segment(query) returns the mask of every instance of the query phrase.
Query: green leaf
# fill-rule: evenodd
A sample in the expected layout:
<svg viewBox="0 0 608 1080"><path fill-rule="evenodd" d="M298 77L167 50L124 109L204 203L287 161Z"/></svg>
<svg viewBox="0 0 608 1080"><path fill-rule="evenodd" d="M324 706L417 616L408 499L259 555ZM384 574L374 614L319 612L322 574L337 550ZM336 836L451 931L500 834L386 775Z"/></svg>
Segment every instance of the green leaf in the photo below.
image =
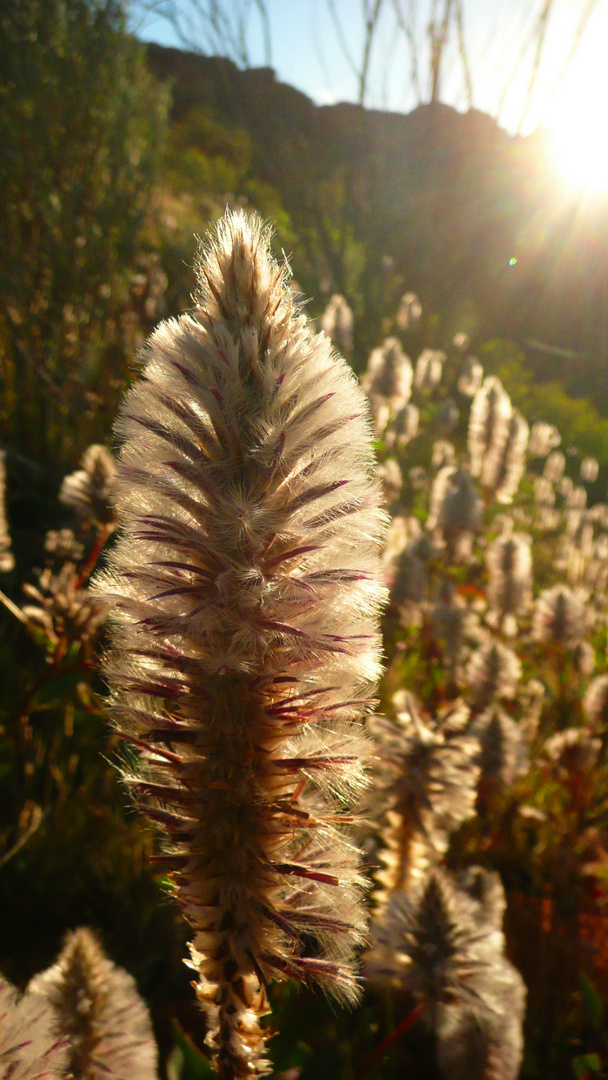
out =
<svg viewBox="0 0 608 1080"><path fill-rule="evenodd" d="M572 1064L573 1069L576 1079L580 1080L590 1073L599 1072L601 1068L601 1064L599 1056L594 1053L579 1056L573 1059Z"/></svg>
<svg viewBox="0 0 608 1080"><path fill-rule="evenodd" d="M602 1003L592 982L584 974L581 978L581 997L585 1015L595 1030L600 1030L602 1026Z"/></svg>
<svg viewBox="0 0 608 1080"><path fill-rule="evenodd" d="M216 1075L207 1059L177 1022L173 1021L173 1028L176 1045L169 1058L170 1070L169 1080L208 1080Z"/></svg>

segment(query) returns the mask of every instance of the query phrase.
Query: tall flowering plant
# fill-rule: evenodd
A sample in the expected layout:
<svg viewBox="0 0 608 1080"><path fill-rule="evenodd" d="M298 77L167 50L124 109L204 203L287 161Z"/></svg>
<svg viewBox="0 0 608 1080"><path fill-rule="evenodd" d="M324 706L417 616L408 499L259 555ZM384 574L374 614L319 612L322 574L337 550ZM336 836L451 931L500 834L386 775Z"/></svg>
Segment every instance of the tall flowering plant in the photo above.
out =
<svg viewBox="0 0 608 1080"><path fill-rule="evenodd" d="M99 589L110 609L112 645L106 665L116 726L137 750L126 778L143 810L166 834L164 861L193 934L190 963L197 973L197 995L207 1015L209 1041L222 1080L262 1074L269 1070L260 1018L267 1011L266 984L288 977L318 984L341 1000L353 1001L359 992L351 958L365 926L357 851L348 834L353 798L363 784L368 745L362 721L370 709L380 668L379 608L383 598L378 554L385 523L376 482L366 399L346 363L333 352L328 337L314 333L290 296L286 272L271 256L268 233L254 216L231 212L224 217L201 250L194 312L160 325L144 349L142 378L126 397L117 427L122 443L115 498L122 531Z"/></svg>

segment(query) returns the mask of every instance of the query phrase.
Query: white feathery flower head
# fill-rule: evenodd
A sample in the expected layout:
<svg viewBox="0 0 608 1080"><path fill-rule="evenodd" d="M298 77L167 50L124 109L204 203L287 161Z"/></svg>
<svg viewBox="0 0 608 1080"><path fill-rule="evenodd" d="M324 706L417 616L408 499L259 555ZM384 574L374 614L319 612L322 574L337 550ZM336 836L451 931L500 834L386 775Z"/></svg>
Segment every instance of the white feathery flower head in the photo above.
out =
<svg viewBox="0 0 608 1080"><path fill-rule="evenodd" d="M439 472L435 478L431 492L429 518L427 524L428 529L437 532L453 557L458 557L461 552L462 540L467 541L479 528L481 523L482 503L477 493L471 476L466 470L446 465Z"/></svg>
<svg viewBox="0 0 608 1080"><path fill-rule="evenodd" d="M566 462L565 456L561 451L553 450L546 459L543 471L543 476L552 483L557 483L562 477L564 473Z"/></svg>
<svg viewBox="0 0 608 1080"><path fill-rule="evenodd" d="M476 357L470 356L465 359L462 366L458 380L457 389L463 396L472 398L479 389L483 381L483 367Z"/></svg>
<svg viewBox="0 0 608 1080"><path fill-rule="evenodd" d="M586 626L585 601L581 593L572 590L564 585L557 585L541 592L537 600L533 617L532 632L534 639L541 643L553 643L569 648L576 646L583 638Z"/></svg>
<svg viewBox="0 0 608 1080"><path fill-rule="evenodd" d="M496 699L505 698L510 699L514 697L521 675L521 662L513 650L488 636L487 641L471 655L465 674L465 681L471 690L476 708L481 709L485 708Z"/></svg>
<svg viewBox="0 0 608 1080"><path fill-rule="evenodd" d="M259 1017L267 1011L265 983L290 977L319 984L344 1000L359 995L351 959L365 927L357 854L341 821L365 779L363 767L369 749L363 726L381 669L378 615L382 600L380 550L386 522L375 471L366 398L347 363L333 352L326 334L315 334L295 303L257 216L227 212L205 243L198 264L199 289L193 313L158 326L142 354L143 377L126 396L117 429L123 440L116 490L122 533L98 588L113 609L112 648L107 665L116 726L140 751L129 782L145 813L167 832L165 861L184 915L194 932L190 958L220 1080L235 1080L269 1071Z"/></svg>
<svg viewBox="0 0 608 1080"><path fill-rule="evenodd" d="M407 292L402 296L396 317L396 322L400 330L404 331L413 329L419 322L422 312L422 306L416 294L412 292Z"/></svg>
<svg viewBox="0 0 608 1080"><path fill-rule="evenodd" d="M3 1080L64 1080L67 1074L67 1050L64 1042L58 1038L54 1030L52 1009L45 1003L29 995L20 996L17 990L0 975L0 1075Z"/></svg>
<svg viewBox="0 0 608 1080"><path fill-rule="evenodd" d="M383 431L384 438L386 445L389 450L395 447L403 448L418 434L420 415L419 409L410 402L398 410L392 419L388 419ZM376 422L376 429L383 423L382 418L378 418ZM386 414L389 415L390 409Z"/></svg>
<svg viewBox="0 0 608 1080"><path fill-rule="evenodd" d="M369 357L367 369L361 380L363 388L370 398L373 406L376 399L388 401L393 415L406 405L410 398L413 376L413 369L410 359L403 351L401 344L397 338L389 337L378 347L373 350Z"/></svg>
<svg viewBox="0 0 608 1080"><path fill-rule="evenodd" d="M418 518L414 516L400 513L392 517L386 536L385 545L383 551L383 563L388 568L403 554L411 540L416 539L421 533L422 527Z"/></svg>
<svg viewBox="0 0 608 1080"><path fill-rule="evenodd" d="M544 744L543 751L550 760L570 772L577 772L581 773L590 772L597 764L602 744L601 739L592 736L590 732L584 728L566 728L547 739Z"/></svg>
<svg viewBox="0 0 608 1080"><path fill-rule="evenodd" d="M492 1016L498 1021L503 1018L504 962L504 938L494 922L481 918L481 904L454 883L449 876L438 868L433 868L417 888L393 894L371 926L372 948L365 957L367 977L374 983L410 993L425 1006L425 1020L432 1030L439 1031L446 1020L446 1007L456 1007L463 1018L471 1012L478 1016Z"/></svg>
<svg viewBox="0 0 608 1080"><path fill-rule="evenodd" d="M578 485L572 487L572 490L568 494L566 500L567 507L572 510L581 510L585 509L587 502L587 491L582 487Z"/></svg>
<svg viewBox="0 0 608 1080"><path fill-rule="evenodd" d="M490 607L496 610L501 616L518 615L527 608L531 601L532 585L532 565L531 540L528 535L517 532L510 535L497 537L487 548L486 561L488 572L488 600Z"/></svg>
<svg viewBox="0 0 608 1080"><path fill-rule="evenodd" d="M496 500L503 504L511 504L525 470L526 458L526 450L529 434L528 424L518 410L514 410L506 427L504 442L491 444L481 472L481 485L493 489Z"/></svg>
<svg viewBox="0 0 608 1080"><path fill-rule="evenodd" d="M475 717L466 732L478 740L480 747L479 763L482 778L485 782L503 787L511 785L516 779L527 771L529 764L523 729L497 703L493 703L486 710Z"/></svg>
<svg viewBox="0 0 608 1080"><path fill-rule="evenodd" d="M453 346L460 351L465 352L467 351L470 345L470 337L466 332L460 331L453 336Z"/></svg>
<svg viewBox="0 0 608 1080"><path fill-rule="evenodd" d="M335 293L331 297L325 310L320 320L320 327L327 335L335 346L342 351L347 353L351 351L353 346L354 322L353 313L345 298L340 293Z"/></svg>
<svg viewBox="0 0 608 1080"><path fill-rule="evenodd" d="M54 1032L69 1044L69 1075L75 1080L104 1080L109 1075L126 1080L157 1080L158 1056L149 1013L137 990L133 977L106 957L94 934L86 926L70 933L55 964L32 979L27 989L27 997L47 1004L52 1011Z"/></svg>
<svg viewBox="0 0 608 1080"><path fill-rule="evenodd" d="M552 425L543 421L537 421L532 425L528 447L528 453L530 457L546 457L550 452L561 444L561 436L558 430Z"/></svg>
<svg viewBox="0 0 608 1080"><path fill-rule="evenodd" d="M443 641L448 668L451 676L455 677L457 667L463 648L465 627L467 620L467 611L465 606L457 600L453 583L445 577L440 583L438 595L435 605L431 613L431 621L435 634Z"/></svg>
<svg viewBox="0 0 608 1080"><path fill-rule="evenodd" d="M568 476L564 474L558 482L556 487L557 493L562 499L567 500L573 491L574 485L572 479Z"/></svg>
<svg viewBox="0 0 608 1080"><path fill-rule="evenodd" d="M440 350L425 348L418 357L415 365L414 384L418 391L423 392L431 392L438 386L441 381L443 370L443 365L446 359L446 354Z"/></svg>
<svg viewBox="0 0 608 1080"><path fill-rule="evenodd" d="M608 729L608 673L595 678L589 685L583 699L583 709L592 727L596 730L604 731Z"/></svg>
<svg viewBox="0 0 608 1080"><path fill-rule="evenodd" d="M473 398L469 419L468 438L468 446L470 461L470 471L474 477L479 477L490 447L502 447L506 442L508 431L508 425L512 412L511 401L497 376L487 376Z"/></svg>
<svg viewBox="0 0 608 1080"><path fill-rule="evenodd" d="M381 837L383 846L380 856L385 868L376 874L384 889L381 900L395 889L405 888L412 880L412 844L418 839L424 841L429 862L437 860L447 849L449 835L474 813L477 780L479 772L476 762L479 749L477 740L462 733L470 715L465 707L455 707L440 728L422 719L411 696L406 694L403 711L399 712L394 723L377 717L370 720L368 725L376 743L376 777L373 787L374 817L382 822Z"/></svg>
<svg viewBox="0 0 608 1080"><path fill-rule="evenodd" d="M434 442L432 450L431 463L432 468L438 471L446 466L455 467L456 454L454 444L444 439L439 439Z"/></svg>
<svg viewBox="0 0 608 1080"><path fill-rule="evenodd" d="M580 477L583 482L588 483L594 483L597 479L599 472L599 466L597 461L595 458L588 456L582 460L580 468Z"/></svg>
<svg viewBox="0 0 608 1080"><path fill-rule="evenodd" d="M102 527L110 528L116 523L112 502L113 484L116 472L116 465L112 454L102 445L94 444L88 447L83 456L80 469L64 478L60 491L59 498L65 504L73 508L79 518L88 523L93 523Z"/></svg>

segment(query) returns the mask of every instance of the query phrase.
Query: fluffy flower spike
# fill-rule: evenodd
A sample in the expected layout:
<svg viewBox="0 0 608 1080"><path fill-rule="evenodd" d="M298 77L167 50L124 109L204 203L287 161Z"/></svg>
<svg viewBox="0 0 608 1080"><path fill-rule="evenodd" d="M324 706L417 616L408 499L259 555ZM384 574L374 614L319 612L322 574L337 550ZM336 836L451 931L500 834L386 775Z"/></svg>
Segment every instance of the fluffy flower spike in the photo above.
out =
<svg viewBox="0 0 608 1080"><path fill-rule="evenodd" d="M285 275L270 255L268 234L256 218L238 212L222 218L201 254L195 312L159 326L144 351L144 378L127 396L118 429L124 440L116 489L123 532L100 588L114 609L113 649L107 666L117 726L140 750L131 785L144 810L168 835L165 865L173 873L178 899L194 932L191 954L219 1076L225 1080L268 1072L259 1017L267 1011L265 983L287 977L318 983L341 999L352 1000L359 994L351 958L365 926L356 850L345 833L352 796L364 782L362 764L369 751L363 723L380 670L379 606L383 598L379 550L385 523L375 476L366 400L347 364L334 353L325 334L315 335L295 305Z"/></svg>
<svg viewBox="0 0 608 1080"><path fill-rule="evenodd" d="M69 1044L69 1075L75 1080L102 1080L109 1075L121 1080L155 1080L157 1073L157 1051L147 1007L139 996L134 979L127 972L113 964L105 955L93 933L86 928L81 928L68 935L61 953L54 965L34 978L28 986L27 998L45 1002L53 1012L55 1033Z"/></svg>

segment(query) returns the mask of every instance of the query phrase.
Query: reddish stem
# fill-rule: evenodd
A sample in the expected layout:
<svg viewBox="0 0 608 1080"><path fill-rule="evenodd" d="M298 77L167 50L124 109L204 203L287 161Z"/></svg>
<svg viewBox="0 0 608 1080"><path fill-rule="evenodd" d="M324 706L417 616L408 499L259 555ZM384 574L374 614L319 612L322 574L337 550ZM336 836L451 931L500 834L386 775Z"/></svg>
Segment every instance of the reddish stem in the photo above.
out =
<svg viewBox="0 0 608 1080"><path fill-rule="evenodd" d="M377 1064L385 1055L392 1045L404 1035L418 1020L422 1015L425 1009L425 1003L420 1003L409 1015L405 1017L393 1031L389 1034L366 1060L363 1065L362 1069L358 1074L358 1080L363 1080L369 1073L373 1066Z"/></svg>

